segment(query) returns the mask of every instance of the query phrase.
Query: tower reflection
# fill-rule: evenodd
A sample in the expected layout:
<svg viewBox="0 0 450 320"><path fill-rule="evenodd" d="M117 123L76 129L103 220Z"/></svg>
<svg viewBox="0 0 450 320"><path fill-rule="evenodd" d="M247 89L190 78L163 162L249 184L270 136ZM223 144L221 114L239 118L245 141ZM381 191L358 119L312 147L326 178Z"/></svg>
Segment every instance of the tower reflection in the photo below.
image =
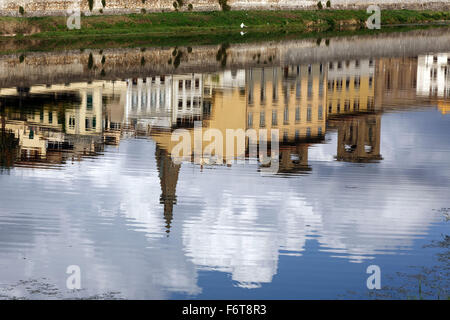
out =
<svg viewBox="0 0 450 320"><path fill-rule="evenodd" d="M166 150L162 149L156 145L155 156L157 163L157 167L160 180L161 188L160 202L164 207L164 211L163 213L166 224L166 231L168 235L170 232L171 223L173 218L173 207L176 203L176 189L180 167L180 164L174 164L170 156Z"/></svg>

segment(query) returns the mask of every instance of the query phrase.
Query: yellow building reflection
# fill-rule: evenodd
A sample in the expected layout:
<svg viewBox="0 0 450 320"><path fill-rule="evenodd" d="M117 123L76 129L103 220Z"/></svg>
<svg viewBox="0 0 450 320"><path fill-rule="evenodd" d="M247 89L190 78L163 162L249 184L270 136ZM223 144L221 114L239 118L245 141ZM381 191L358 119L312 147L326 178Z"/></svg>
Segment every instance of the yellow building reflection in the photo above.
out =
<svg viewBox="0 0 450 320"><path fill-rule="evenodd" d="M92 83L76 83L64 85L38 86L24 89L2 89L0 93L2 100L2 107L5 111L3 116L6 130L12 132L17 140L20 148L20 158L15 164L31 166L39 164L59 164L70 158L80 160L82 156L94 154L101 150L103 141L102 132L103 109L102 100L103 93L102 88L105 83L99 82Z"/></svg>
<svg viewBox="0 0 450 320"><path fill-rule="evenodd" d="M161 75L143 78L134 78L121 81L97 81L90 83L75 83L63 85L37 86L28 89L27 94L33 97L55 95L50 100L26 115L26 119L9 118L8 129L14 131L22 149L29 153L34 152L44 159L51 151L72 149L76 157L92 154L101 149L100 144L118 145L123 137L140 135L150 137L171 157L173 149L179 142L172 139L174 130L182 128L188 130L191 148L183 154L193 161L194 133L194 124L197 120L204 132L209 129L218 130L225 142L212 154L227 163L237 158L249 156L249 139L245 138L245 151L238 150L238 143L234 143L232 152L227 154L227 130L241 131L254 130L258 138L262 130L267 132L268 150L270 154L271 130L279 130L279 173L308 170L308 145L323 141L327 128L327 119L333 119L330 129L338 128L338 134L345 131L339 124L339 116L375 112L374 93L374 81L375 63L370 59L291 66L229 70L208 74ZM0 96L12 96L17 93L17 89L1 89ZM59 97L65 94L72 94L72 103L61 103ZM202 152L212 142L202 136ZM357 130L352 133L352 139L359 134L368 135L362 130ZM211 163L210 159L202 158L200 164ZM370 130L379 135L379 130L375 128ZM349 122L343 119L343 126ZM380 150L374 143L374 150ZM338 145L338 154L342 148Z"/></svg>
<svg viewBox="0 0 450 320"><path fill-rule="evenodd" d="M355 113L362 112L371 112L375 110L375 100L374 96L375 90L374 76L375 72L375 64L374 60L365 59L359 60L336 61L328 63L327 88L327 110L329 116L334 115Z"/></svg>
<svg viewBox="0 0 450 320"><path fill-rule="evenodd" d="M322 137L325 132L326 111L324 106L326 105L326 71L322 64L267 68L251 69L246 72L247 86L247 128L264 129L279 129L281 142L297 141Z"/></svg>
<svg viewBox="0 0 450 320"><path fill-rule="evenodd" d="M441 101L439 102L438 103L438 109L439 109L441 113L445 115L450 113L450 102L447 102Z"/></svg>
<svg viewBox="0 0 450 320"><path fill-rule="evenodd" d="M381 110L397 109L405 107L409 108L414 106L414 102L418 100L417 92L418 62L417 57L393 57L391 58L380 58L375 62L376 66L375 75L375 94L376 110Z"/></svg>

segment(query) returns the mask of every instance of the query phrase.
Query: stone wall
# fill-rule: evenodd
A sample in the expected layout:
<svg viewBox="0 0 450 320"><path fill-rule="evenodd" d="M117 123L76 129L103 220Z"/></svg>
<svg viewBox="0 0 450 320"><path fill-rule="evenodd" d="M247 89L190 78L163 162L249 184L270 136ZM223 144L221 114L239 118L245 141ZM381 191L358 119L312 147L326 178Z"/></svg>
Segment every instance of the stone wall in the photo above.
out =
<svg viewBox="0 0 450 320"><path fill-rule="evenodd" d="M89 0L0 0L0 15L5 16L20 16L19 8L24 7L24 16L66 15L68 10L75 8L79 8L85 15L94 14L108 14L139 13L143 8L148 12L175 11L173 4L175 0L105 0L105 7L103 7L101 0L93 0L93 11L89 9ZM331 0L332 8L338 9L349 8L365 8L370 4L377 4L384 8L411 9L425 9L450 10L450 0ZM232 10L245 10L256 9L261 10L316 9L318 0L228 0L228 4ZM192 10L197 11L205 11L220 10L220 8L218 0L183 0L184 4L179 10L184 11L189 10L188 4L192 4ZM324 7L327 0L322 0Z"/></svg>

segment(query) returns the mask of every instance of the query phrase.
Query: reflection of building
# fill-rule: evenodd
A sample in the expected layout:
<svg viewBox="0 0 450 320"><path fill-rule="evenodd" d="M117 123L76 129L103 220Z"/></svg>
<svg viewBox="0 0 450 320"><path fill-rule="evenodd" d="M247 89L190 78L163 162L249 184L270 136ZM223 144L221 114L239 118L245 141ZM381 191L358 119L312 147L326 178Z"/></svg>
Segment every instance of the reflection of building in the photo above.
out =
<svg viewBox="0 0 450 320"><path fill-rule="evenodd" d="M311 169L308 164L308 152L309 144L305 143L289 145L284 145L280 146L280 154L279 169L279 173L296 173L304 171L310 171Z"/></svg>
<svg viewBox="0 0 450 320"><path fill-rule="evenodd" d="M153 127L170 128L173 124L173 120L171 116L172 106L172 76L162 76L133 79L129 79L128 82L124 120L128 124L134 125L136 130L146 134Z"/></svg>
<svg viewBox="0 0 450 320"><path fill-rule="evenodd" d="M278 129L280 134L280 173L309 170L308 163L308 143L321 140L325 134L327 113L327 100L331 107L330 114L338 124L337 116L350 113L355 114L362 112L366 113L375 111L374 98L374 77L375 63L369 60L337 63L331 75L331 92L327 93L327 73L322 64L277 68L261 68L244 71L239 70L203 75L202 80L203 95L202 122L203 132L210 128L219 130L224 142L222 151L216 149L214 155L225 158L226 152L226 129L255 129L258 137L261 129L266 129L270 140L270 129ZM340 152L341 160L355 161L363 158L375 160L379 158L379 131L370 124L366 132L362 125L349 125L349 132L344 139L349 139L346 153L352 153L350 157ZM178 141L171 141L171 130L163 131L157 130L150 134L160 147L171 153ZM192 157L194 143L192 130L190 130L191 148L185 156ZM202 145L203 150L211 143L204 138ZM246 139L246 155L248 156L250 140ZM185 80L181 85L174 83L173 87L185 88ZM236 143L233 157L239 157ZM344 109L340 112L340 102L343 101ZM348 119L342 123L348 127ZM364 155L360 150L361 146L365 151ZM180 105L184 111L184 101ZM183 128L187 125L178 122ZM357 139L350 144L351 139Z"/></svg>
<svg viewBox="0 0 450 320"><path fill-rule="evenodd" d="M321 64L314 65L293 67L227 71L203 76L203 95L202 126L204 131L208 129L215 129L219 131L224 141L221 150L214 150L214 155L227 161L226 156L226 144L227 130L240 130L255 129L258 138L261 129L267 130L270 145L270 129L279 129L282 147L281 162L281 171L291 172L295 169L307 169L307 146L299 146L302 141L320 141L325 133L326 111L324 107L326 99L325 76L326 72ZM179 143L171 140L171 132L154 131L153 137L160 147L165 148L171 154L173 147ZM191 143L191 150L182 156L191 156L193 152L193 132L190 131ZM242 156L235 143L233 157ZM202 146L203 150L209 145L210 141L203 139ZM253 98L254 92L259 92L258 99ZM246 153L250 141L246 138ZM266 122L266 114L270 114L270 118ZM179 120L178 125L185 127ZM177 87L184 88L185 83ZM175 82L174 89L178 86Z"/></svg>
<svg viewBox="0 0 450 320"><path fill-rule="evenodd" d="M273 67L269 68L251 69L247 71L247 129L255 129L258 133L262 129L267 130L267 136L270 141L270 129L279 129L280 149L279 173L284 173L309 170L308 165L308 146L305 141L320 141L325 134L326 122L326 71L321 63L313 65L289 66L282 68Z"/></svg>
<svg viewBox="0 0 450 320"><path fill-rule="evenodd" d="M338 136L337 149L337 160L341 161L358 162L369 162L381 159L380 152L380 116L374 114L382 107L376 104L375 97L375 62L372 60L353 60L351 61L344 61L330 62L328 70L328 93L327 100L329 121L328 126L332 129L337 129Z"/></svg>
<svg viewBox="0 0 450 320"><path fill-rule="evenodd" d="M377 110L382 108L384 110L407 108L420 106L437 105L439 109L442 113L446 113L446 107L450 98L450 80L449 73L450 59L448 54L438 54L436 55L427 55L416 57L390 58L381 58L376 61L375 90L375 101ZM417 104L416 101L421 101L421 104Z"/></svg>
<svg viewBox="0 0 450 320"><path fill-rule="evenodd" d="M172 118L178 126L191 126L195 120L201 120L203 102L202 98L203 90L203 78L202 74L189 74L187 75L173 75L173 85L172 90L174 105Z"/></svg>
<svg viewBox="0 0 450 320"><path fill-rule="evenodd" d="M66 111L65 123L66 133L70 134L85 135L98 134L102 132L102 92L101 87L97 87L90 89L82 89L78 90L81 100L81 104L76 108Z"/></svg>
<svg viewBox="0 0 450 320"><path fill-rule="evenodd" d="M217 129L221 134L223 138L223 146L222 150L214 150L213 156L221 157L226 162L233 159L227 159L226 142L227 134L227 130L245 130L245 70L239 70L237 71L226 71L205 76L205 84L206 88L211 88L210 93L210 97L211 105L204 105L204 116L203 125L204 129ZM237 143L236 143L231 155L234 158L243 156L242 151L237 149ZM211 143L205 140L203 143L203 150Z"/></svg>
<svg viewBox="0 0 450 320"><path fill-rule="evenodd" d="M32 87L20 94L14 94L14 89L2 89L2 103L6 111L5 129L11 131L19 141L20 157L18 164L33 166L39 163L57 164L62 163L69 157L76 158L85 155L94 154L101 150L102 135L102 120L103 114L102 95L103 82L96 82L92 83L76 83L64 85L40 86ZM16 108L25 105L28 112L23 112Z"/></svg>
<svg viewBox="0 0 450 320"><path fill-rule="evenodd" d="M14 134L15 138L18 139L20 150L21 158L45 158L47 146L46 141L43 137L39 126L29 126L25 121L17 120L7 120L4 128Z"/></svg>
<svg viewBox="0 0 450 320"><path fill-rule="evenodd" d="M186 75L164 75L134 79L129 79L127 93L124 119L127 124L134 126L136 130L146 134L153 128L164 128L168 129L183 126L192 127L194 120L201 120L203 100L202 98L203 90L203 74L188 74Z"/></svg>
<svg viewBox="0 0 450 320"><path fill-rule="evenodd" d="M226 129L234 130L241 129L245 130L245 73L239 71L235 73L225 71L225 72L203 75L197 82L202 90L198 91L197 85L195 81L189 84L191 78L187 79L177 76L177 81L174 86L185 88L187 83L188 87L194 85L194 90L188 94L176 95L181 111L175 116L177 121L176 126L172 129L179 127L188 129L191 139L190 143L191 149L181 156L192 156L194 144L194 133L192 128L194 125L194 121L201 121L203 129L203 133L208 129L217 129L225 140L226 136ZM164 131L158 130L151 133L152 138L157 142L160 147L166 150L171 154L174 147L179 142L171 140L172 135L172 131ZM214 150L213 155L223 158L226 162L226 144L224 143L221 150ZM202 151L212 142L203 138L202 145ZM238 152L235 145L235 151L232 156L236 157ZM192 103L196 100L202 102L202 105ZM180 85L180 80L184 83Z"/></svg>
<svg viewBox="0 0 450 320"><path fill-rule="evenodd" d="M375 107L374 94L374 82L375 64L373 60L354 60L350 61L343 61L329 62L328 66L327 87L327 108L328 115L344 114L362 112L369 112L374 111Z"/></svg>
<svg viewBox="0 0 450 320"><path fill-rule="evenodd" d="M442 101L438 102L438 108L441 112L443 114L449 114L450 112L450 100L449 102L445 102Z"/></svg>
<svg viewBox="0 0 450 320"><path fill-rule="evenodd" d="M125 81L112 81L110 82L105 82L103 86L103 95L102 99L103 105L103 135L105 144L112 145L118 145L120 142L124 121L124 115L127 95L126 94L127 85Z"/></svg>
<svg viewBox="0 0 450 320"><path fill-rule="evenodd" d="M322 137L325 132L326 110L325 111L326 93L325 83L326 79L326 72L322 64L313 64L315 65L292 66L281 68L271 68L251 69L247 71L247 128L262 129L278 129L280 134L280 143L292 141L308 140Z"/></svg>
<svg viewBox="0 0 450 320"><path fill-rule="evenodd" d="M442 54L428 55L423 55L418 57L417 78L418 82L417 89L417 95L435 98L450 98L450 54L446 53L440 53Z"/></svg>
<svg viewBox="0 0 450 320"><path fill-rule="evenodd" d="M376 109L378 110L382 108L396 108L406 106L410 106L412 101L417 99L416 89L417 85L417 58L413 57L403 57L401 58L381 58L376 61L375 80L375 97Z"/></svg>
<svg viewBox="0 0 450 320"><path fill-rule="evenodd" d="M95 81L91 83L76 83L64 85L38 86L19 91L21 97L56 96L46 100L23 119L7 118L25 122L22 129L14 128L23 150L35 152L44 158L48 152L69 150L78 154L92 154L99 150L99 143L118 145L124 135L151 136L157 143L160 149L165 150L171 155L173 147L179 143L171 140L173 130L177 128L187 128L191 137L191 149L186 156L193 156L193 121L201 121L203 131L216 128L223 138L222 150L215 150L213 155L227 162L233 159L226 159L227 130L254 129L258 138L262 129L267 130L268 149L270 150L271 129L279 129L280 149L280 173L308 170L308 144L321 141L325 134L327 117L344 114L374 111L374 75L375 63L370 60L356 60L344 62L280 67L256 68L245 70L228 70L211 74L164 75L131 79L124 81ZM235 141L232 158L244 156ZM17 95L16 89L1 89L0 95ZM72 95L68 100L73 102L60 104L59 98L62 94ZM250 140L245 138L245 155L249 155ZM203 137L202 149L207 148L211 142ZM202 163L209 163L211 159L202 159Z"/></svg>
<svg viewBox="0 0 450 320"><path fill-rule="evenodd" d="M330 126L336 128L338 133L337 152L336 158L338 161L357 162L368 162L380 160L382 159L380 152L381 115L377 114L372 115L354 116L347 118L342 118L330 121Z"/></svg>
<svg viewBox="0 0 450 320"><path fill-rule="evenodd" d="M437 103L438 109L444 114L450 113L450 53L444 53L440 54L419 56L418 61L417 75L418 79L417 95L429 98L433 103Z"/></svg>

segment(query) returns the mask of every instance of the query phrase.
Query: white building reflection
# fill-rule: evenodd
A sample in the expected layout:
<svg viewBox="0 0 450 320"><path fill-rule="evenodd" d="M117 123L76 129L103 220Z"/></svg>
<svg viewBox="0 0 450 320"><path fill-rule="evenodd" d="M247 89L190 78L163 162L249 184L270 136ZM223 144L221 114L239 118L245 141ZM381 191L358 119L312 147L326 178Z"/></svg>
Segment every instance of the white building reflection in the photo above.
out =
<svg viewBox="0 0 450 320"><path fill-rule="evenodd" d="M421 96L444 98L450 99L450 53L438 53L440 54L428 55L422 55L418 57L417 78L417 94Z"/></svg>
<svg viewBox="0 0 450 320"><path fill-rule="evenodd" d="M164 75L127 80L128 85L124 119L126 123L132 123L137 126L137 130L145 129L148 133L153 127L170 129L200 119L202 111L203 98L203 78L202 74L188 74L184 75Z"/></svg>

